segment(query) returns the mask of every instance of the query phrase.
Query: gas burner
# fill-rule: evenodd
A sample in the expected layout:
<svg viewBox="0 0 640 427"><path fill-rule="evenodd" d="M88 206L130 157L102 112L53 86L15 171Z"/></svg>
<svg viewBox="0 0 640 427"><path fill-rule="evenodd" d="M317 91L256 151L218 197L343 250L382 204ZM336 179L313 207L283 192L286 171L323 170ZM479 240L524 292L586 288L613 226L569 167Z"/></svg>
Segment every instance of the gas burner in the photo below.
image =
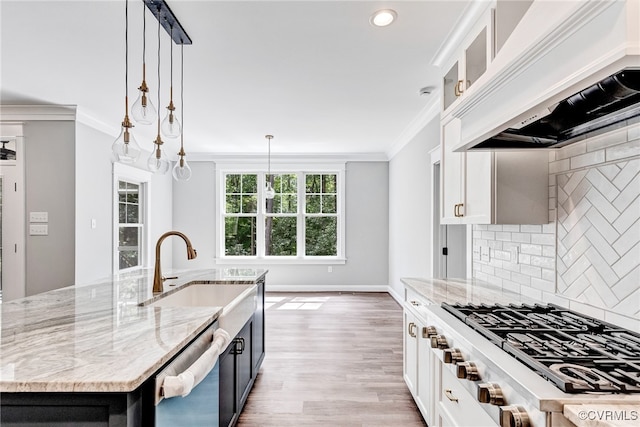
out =
<svg viewBox="0 0 640 427"><path fill-rule="evenodd" d="M598 320L551 304L519 305L463 305L442 303L443 308L511 355L567 393L597 392L620 393L640 393L640 334Z"/></svg>

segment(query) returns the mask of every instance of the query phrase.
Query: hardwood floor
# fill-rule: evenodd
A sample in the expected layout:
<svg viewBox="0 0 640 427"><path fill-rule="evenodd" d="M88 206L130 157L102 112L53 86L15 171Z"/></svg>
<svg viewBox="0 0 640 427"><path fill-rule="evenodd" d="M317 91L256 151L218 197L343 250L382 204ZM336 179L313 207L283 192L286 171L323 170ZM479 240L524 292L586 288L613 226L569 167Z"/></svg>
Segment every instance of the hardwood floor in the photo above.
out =
<svg viewBox="0 0 640 427"><path fill-rule="evenodd" d="M258 426L357 426L396 427L426 426L404 382L402 375L402 309L387 293L267 293L266 328L266 357L244 410L237 425L241 427Z"/></svg>

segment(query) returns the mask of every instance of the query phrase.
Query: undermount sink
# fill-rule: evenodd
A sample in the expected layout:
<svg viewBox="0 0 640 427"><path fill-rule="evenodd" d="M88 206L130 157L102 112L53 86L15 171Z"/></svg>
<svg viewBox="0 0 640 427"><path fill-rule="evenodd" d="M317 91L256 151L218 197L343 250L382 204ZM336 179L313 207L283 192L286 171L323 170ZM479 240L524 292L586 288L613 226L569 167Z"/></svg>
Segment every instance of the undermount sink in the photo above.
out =
<svg viewBox="0 0 640 427"><path fill-rule="evenodd" d="M234 338L254 313L257 307L257 287L254 283L249 285L231 284L191 284L148 305L155 307L208 307L224 307L218 318L218 326L228 332L231 337Z"/></svg>

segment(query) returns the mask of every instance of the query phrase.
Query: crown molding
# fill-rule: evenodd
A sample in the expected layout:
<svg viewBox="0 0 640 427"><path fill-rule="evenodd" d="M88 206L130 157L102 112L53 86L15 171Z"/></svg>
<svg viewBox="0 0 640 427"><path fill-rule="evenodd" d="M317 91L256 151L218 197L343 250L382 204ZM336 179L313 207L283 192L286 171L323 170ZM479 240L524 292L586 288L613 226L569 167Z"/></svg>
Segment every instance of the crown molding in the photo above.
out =
<svg viewBox="0 0 640 427"><path fill-rule="evenodd" d="M401 151L403 147L409 143L429 122L440 115L441 111L440 96L440 91L436 91L434 94L433 99L425 106L394 141L391 145L390 149L386 151L386 158L388 161Z"/></svg>
<svg viewBox="0 0 640 427"><path fill-rule="evenodd" d="M308 164L321 164L339 162L371 162L388 161L387 156L383 153L345 153L337 154L315 153L289 153L285 154L271 154L271 164L295 163L296 162ZM188 162L208 161L222 163L248 162L255 163L262 162L267 163L267 154L262 154L258 155L250 153L188 153Z"/></svg>
<svg viewBox="0 0 640 427"><path fill-rule="evenodd" d="M68 120L72 121L76 120L77 112L77 107L74 105L0 105L0 121L64 121Z"/></svg>

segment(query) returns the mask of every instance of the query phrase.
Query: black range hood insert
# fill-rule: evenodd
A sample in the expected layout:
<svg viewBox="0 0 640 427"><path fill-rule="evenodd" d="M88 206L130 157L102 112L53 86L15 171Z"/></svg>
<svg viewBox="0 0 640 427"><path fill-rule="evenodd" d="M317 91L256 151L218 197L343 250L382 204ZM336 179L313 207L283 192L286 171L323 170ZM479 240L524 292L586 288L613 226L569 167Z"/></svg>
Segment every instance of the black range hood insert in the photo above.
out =
<svg viewBox="0 0 640 427"><path fill-rule="evenodd" d="M528 119L520 122L519 126L511 127L488 139L473 146L470 150L557 148L611 129L616 126L622 127L640 121L640 69L624 69L574 94Z"/></svg>

